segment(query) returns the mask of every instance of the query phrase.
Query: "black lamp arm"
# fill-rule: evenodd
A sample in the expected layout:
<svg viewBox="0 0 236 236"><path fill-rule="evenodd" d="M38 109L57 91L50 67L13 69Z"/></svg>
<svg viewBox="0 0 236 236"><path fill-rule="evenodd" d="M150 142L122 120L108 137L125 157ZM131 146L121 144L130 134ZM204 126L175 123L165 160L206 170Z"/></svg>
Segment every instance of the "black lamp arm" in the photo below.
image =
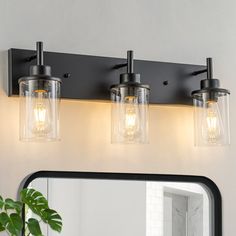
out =
<svg viewBox="0 0 236 236"><path fill-rule="evenodd" d="M212 58L207 58L206 61L207 64L206 69L201 70L197 71L195 71L191 74L194 76L205 73L207 73L207 79L212 79L213 77L213 69L212 62Z"/></svg>
<svg viewBox="0 0 236 236"><path fill-rule="evenodd" d="M119 69L125 67L127 67L127 73L129 74L134 73L134 63L133 56L133 52L132 50L128 50L127 53L127 63L119 64L114 66L113 69Z"/></svg>
<svg viewBox="0 0 236 236"><path fill-rule="evenodd" d="M30 62L37 59L37 54L35 54L31 56L26 58L25 60L26 62Z"/></svg>
<svg viewBox="0 0 236 236"><path fill-rule="evenodd" d="M213 69L212 62L212 58L208 58L206 59L207 65L207 79L212 79L213 77Z"/></svg>
<svg viewBox="0 0 236 236"><path fill-rule="evenodd" d="M36 45L36 54L32 55L33 56L28 57L24 60L26 60L26 62L30 62L37 59L37 65L43 65L43 42L37 42Z"/></svg>
<svg viewBox="0 0 236 236"><path fill-rule="evenodd" d="M193 77L194 76L198 76L196 75L202 74L207 72L207 69L205 69L201 70L192 72Z"/></svg>
<svg viewBox="0 0 236 236"><path fill-rule="evenodd" d="M113 69L118 69L128 66L128 63L123 63L125 64L118 64L113 67Z"/></svg>
<svg viewBox="0 0 236 236"><path fill-rule="evenodd" d="M36 43L37 57L37 65L43 65L44 61L43 52L43 42L38 42Z"/></svg>

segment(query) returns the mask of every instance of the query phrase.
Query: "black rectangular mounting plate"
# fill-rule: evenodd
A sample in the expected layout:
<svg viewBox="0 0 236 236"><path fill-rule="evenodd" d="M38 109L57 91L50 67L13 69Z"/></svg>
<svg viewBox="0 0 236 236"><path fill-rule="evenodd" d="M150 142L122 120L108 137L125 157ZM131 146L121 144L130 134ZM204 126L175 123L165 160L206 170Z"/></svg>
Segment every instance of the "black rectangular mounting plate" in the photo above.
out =
<svg viewBox="0 0 236 236"><path fill-rule="evenodd" d="M111 85L119 83L119 77L120 73L125 73L126 68L114 69L114 66L126 63L126 59L106 57L50 52L44 52L44 59L45 65L50 65L52 68L52 76L61 78L62 82L61 97L70 99L103 100L109 100L110 96L109 89ZM134 60L134 64L135 72L141 74L141 83L150 85L150 103L155 104L177 104L192 105L191 92L200 88L200 81L203 77L203 75L192 76L193 72L205 69L205 66L172 63L138 60ZM9 68L8 95L10 96L19 94L18 78L29 75L29 67L35 64L36 60L28 61L26 60L35 55L36 51L20 49L9 49ZM69 78L64 77L65 74L70 74Z"/></svg>

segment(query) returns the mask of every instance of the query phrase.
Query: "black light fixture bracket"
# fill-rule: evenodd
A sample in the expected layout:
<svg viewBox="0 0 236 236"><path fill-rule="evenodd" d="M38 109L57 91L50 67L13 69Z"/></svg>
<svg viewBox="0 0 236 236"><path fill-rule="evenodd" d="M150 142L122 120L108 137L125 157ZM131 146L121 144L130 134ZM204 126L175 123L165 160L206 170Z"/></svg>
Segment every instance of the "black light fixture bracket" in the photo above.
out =
<svg viewBox="0 0 236 236"><path fill-rule="evenodd" d="M120 84L140 84L140 74L134 73L134 66L133 51L129 50L128 52L127 50L127 72L120 75Z"/></svg>
<svg viewBox="0 0 236 236"><path fill-rule="evenodd" d="M36 65L31 65L29 68L29 76L26 76L26 74L23 76L18 78L18 83L22 82L20 81L33 80L37 80L41 82L37 84L39 85L38 89L43 89L44 87L44 83L49 80L55 80L61 82L61 80L60 78L52 77L51 74L51 66L45 65L44 64L44 57L43 46L43 42L37 42L36 45L36 55L34 55L32 56L25 60L29 62L29 58L30 58L30 61L35 61L36 58Z"/></svg>
<svg viewBox="0 0 236 236"><path fill-rule="evenodd" d="M219 96L221 96L225 94L230 94L230 91L226 89L220 88L220 83L219 79L217 79L213 78L213 73L212 58L207 58L206 61L206 65L207 63L206 69L194 72L193 71L193 75L197 75L205 73L207 73L207 78L202 80L201 81L200 86L201 84L201 89L199 90L195 90L192 92L192 96L194 97L198 97L202 95L203 93L207 94L209 102L214 101L216 102L217 101Z"/></svg>
<svg viewBox="0 0 236 236"><path fill-rule="evenodd" d="M62 82L61 90L62 98L74 99L97 100L110 100L110 95L109 90L112 85L119 82L117 79L122 74L120 78L120 87L130 83L140 86L144 86L149 85L151 89L150 98L150 103L155 104L177 104L192 105L192 101L191 92L199 87L200 80L203 79L202 74L193 75L194 71L206 70L206 66L162 62L139 60L133 60L133 52L128 50L128 60L119 58L106 57L50 52L44 52L44 62L52 68L53 75L57 78L61 78ZM9 96L18 95L19 91L18 79L22 77L27 77L29 68L35 64L35 59L37 59L37 65L31 71L31 73L41 73L39 69L41 64L43 65L42 57L33 50L17 49L9 49L8 56L9 64L8 93ZM139 74L134 73L133 66L135 62L135 69ZM142 85L140 82L140 73L142 77ZM40 43L38 46L38 52L40 52ZM43 71L47 73L48 69Z"/></svg>
<svg viewBox="0 0 236 236"><path fill-rule="evenodd" d="M132 50L128 50L130 51L127 51L127 63L119 65L117 65L117 68L126 67L127 69L126 73L124 73L120 74L120 83L118 84L112 85L111 88L114 92L117 88L118 89L121 87L125 87L129 88L129 92L132 93L132 88L136 88L138 87L143 88L150 89L149 85L145 85L141 83L141 78L140 74L136 73L134 73L134 58L133 54L134 54Z"/></svg>

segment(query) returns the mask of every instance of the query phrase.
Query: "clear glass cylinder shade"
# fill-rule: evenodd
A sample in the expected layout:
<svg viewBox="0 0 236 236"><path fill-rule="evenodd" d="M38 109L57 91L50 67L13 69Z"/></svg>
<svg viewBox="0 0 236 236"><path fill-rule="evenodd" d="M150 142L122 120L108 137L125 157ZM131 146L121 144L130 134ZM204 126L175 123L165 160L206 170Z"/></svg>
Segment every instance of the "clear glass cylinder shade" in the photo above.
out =
<svg viewBox="0 0 236 236"><path fill-rule="evenodd" d="M30 80L29 79L20 81L19 85L20 93L20 140L25 141L55 141L60 139L59 130L59 114L60 92L60 82L52 79L46 80L41 79L35 80Z"/></svg>
<svg viewBox="0 0 236 236"><path fill-rule="evenodd" d="M148 109L149 99L149 89L142 87L122 87L118 87L111 89L112 110L111 119L112 123L111 134L111 143L123 143L127 144L144 143L148 143L148 127L149 113Z"/></svg>
<svg viewBox="0 0 236 236"><path fill-rule="evenodd" d="M195 146L211 146L230 145L230 137L229 114L229 93L225 92L217 92L216 99L210 100L208 92L199 93L195 95L193 99L194 107L194 112L195 134Z"/></svg>

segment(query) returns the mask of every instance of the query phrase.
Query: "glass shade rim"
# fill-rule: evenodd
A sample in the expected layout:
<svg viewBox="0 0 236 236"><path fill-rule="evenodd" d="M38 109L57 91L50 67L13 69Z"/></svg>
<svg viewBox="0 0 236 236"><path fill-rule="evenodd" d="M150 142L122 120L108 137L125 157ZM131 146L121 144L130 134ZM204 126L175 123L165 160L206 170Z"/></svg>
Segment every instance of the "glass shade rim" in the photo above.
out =
<svg viewBox="0 0 236 236"><path fill-rule="evenodd" d="M119 89L120 88L143 88L149 90L150 90L150 86L148 85L137 83L120 83L122 84L117 84L113 85L110 87L110 91Z"/></svg>
<svg viewBox="0 0 236 236"><path fill-rule="evenodd" d="M216 88L212 88L210 89L202 89L193 91L191 95L193 99L197 99L198 101L204 94L213 93L214 93L218 96L216 97L220 97L230 95L230 91L226 89Z"/></svg>
<svg viewBox="0 0 236 236"><path fill-rule="evenodd" d="M39 80L37 81L53 81L57 82L62 83L62 80L61 79L57 77L47 76L42 75L39 75L35 76L28 76L22 77L18 79L18 83L20 84L22 82L35 81Z"/></svg>

